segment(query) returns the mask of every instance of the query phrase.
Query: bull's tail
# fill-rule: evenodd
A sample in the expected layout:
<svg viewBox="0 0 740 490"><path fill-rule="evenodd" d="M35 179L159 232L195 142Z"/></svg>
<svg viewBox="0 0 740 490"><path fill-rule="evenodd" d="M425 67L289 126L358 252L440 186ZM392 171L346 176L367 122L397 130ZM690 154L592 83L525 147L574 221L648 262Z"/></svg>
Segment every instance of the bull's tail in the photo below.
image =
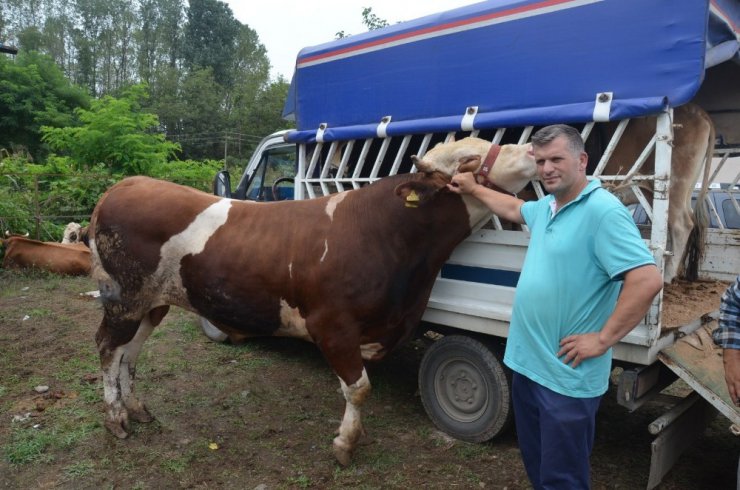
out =
<svg viewBox="0 0 740 490"><path fill-rule="evenodd" d="M701 188L696 201L693 215L694 225L687 244L686 249L684 266L685 270L685 278L690 281L694 281L698 279L699 271L699 266L703 258L705 250L706 231L710 223L709 214L706 203L706 197L708 193L711 166L715 145L715 130L714 125L710 119L709 124L710 129L705 157L703 178Z"/></svg>
<svg viewBox="0 0 740 490"><path fill-rule="evenodd" d="M80 230L80 241L85 244L88 248L90 247L89 242L89 238L90 225L83 227Z"/></svg>

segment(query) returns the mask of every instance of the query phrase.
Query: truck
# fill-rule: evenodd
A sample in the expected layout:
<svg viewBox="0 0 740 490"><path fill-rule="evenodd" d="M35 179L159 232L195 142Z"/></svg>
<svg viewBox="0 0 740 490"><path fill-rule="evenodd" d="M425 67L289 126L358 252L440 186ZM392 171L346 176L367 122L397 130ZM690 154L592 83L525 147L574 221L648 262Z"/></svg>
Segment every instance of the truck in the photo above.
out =
<svg viewBox="0 0 740 490"><path fill-rule="evenodd" d="M387 175L415 171L410 155L421 155L438 143L473 135L498 143L526 143L535 128L554 123L568 123L580 129L585 142L596 137L605 123L654 116L656 133L643 153L655 155L655 172L641 177L653 185L653 200L640 203L652 211L643 236L661 270L672 251L667 237L673 109L691 101L706 109L714 122L718 144L710 181L724 180L723 187L737 212L740 145L740 69L739 36L740 5L728 0L499 0L482 2L304 49L299 53L283 115L295 122L296 128L269 135L260 142L234 188L227 170L217 173L213 192L226 198L255 200L306 199L359 188ZM511 423L510 376L502 361L516 285L529 240L527 227L512 228L492 214L456 249L437 277L419 332L431 341L419 366L419 391L425 410L438 428L461 440L480 442L500 434ZM649 427L656 435L647 487L654 488L703 426L720 411L737 431L740 426L740 412L730 401L724 382L720 353L707 334L716 324L719 301L708 311L698 310L678 325L666 325L667 293L658 294L644 320L613 348L618 402L634 411L680 377L693 391ZM721 226L707 231L707 251L699 268L699 279L730 281L740 272L740 230ZM591 173L602 180L619 181L626 175L603 175L601 161ZM208 337L223 340L217 329L204 319L200 320ZM536 180L531 187L539 198L545 193Z"/></svg>

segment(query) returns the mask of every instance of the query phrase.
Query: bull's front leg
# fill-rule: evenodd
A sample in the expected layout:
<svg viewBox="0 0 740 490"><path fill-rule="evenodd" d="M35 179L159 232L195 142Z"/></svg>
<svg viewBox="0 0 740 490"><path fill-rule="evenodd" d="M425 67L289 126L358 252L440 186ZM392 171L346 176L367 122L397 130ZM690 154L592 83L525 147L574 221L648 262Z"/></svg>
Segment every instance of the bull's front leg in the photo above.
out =
<svg viewBox="0 0 740 490"><path fill-rule="evenodd" d="M346 466L351 462L352 454L360 439L365 434L361 420L361 407L372 389L365 369L363 368L361 376L357 381L349 385L340 377L340 382L346 403L345 412L339 429L339 433L333 442L333 448L336 459L341 465Z"/></svg>

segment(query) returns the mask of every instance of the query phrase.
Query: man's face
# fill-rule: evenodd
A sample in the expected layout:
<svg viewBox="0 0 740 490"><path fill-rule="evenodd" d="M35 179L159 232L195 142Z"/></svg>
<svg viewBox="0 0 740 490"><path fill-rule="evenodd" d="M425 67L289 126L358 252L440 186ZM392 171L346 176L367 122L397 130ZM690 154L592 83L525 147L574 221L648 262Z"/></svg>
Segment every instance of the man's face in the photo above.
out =
<svg viewBox="0 0 740 490"><path fill-rule="evenodd" d="M563 198L574 199L586 183L585 171L587 162L586 154L574 155L565 137L558 136L548 144L533 148L537 172L546 190L557 198Z"/></svg>

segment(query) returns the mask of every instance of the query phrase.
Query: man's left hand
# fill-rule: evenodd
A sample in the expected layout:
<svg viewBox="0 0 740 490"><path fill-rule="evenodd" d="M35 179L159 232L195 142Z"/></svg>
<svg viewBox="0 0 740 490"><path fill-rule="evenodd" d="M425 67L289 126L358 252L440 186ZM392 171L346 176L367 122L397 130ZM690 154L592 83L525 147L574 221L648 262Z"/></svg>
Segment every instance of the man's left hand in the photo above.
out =
<svg viewBox="0 0 740 490"><path fill-rule="evenodd" d="M563 362L570 365L572 368L576 368L583 360L594 357L597 357L604 354L609 347L602 343L597 332L584 334L567 336L560 341L560 349L557 354L558 358L565 356Z"/></svg>

